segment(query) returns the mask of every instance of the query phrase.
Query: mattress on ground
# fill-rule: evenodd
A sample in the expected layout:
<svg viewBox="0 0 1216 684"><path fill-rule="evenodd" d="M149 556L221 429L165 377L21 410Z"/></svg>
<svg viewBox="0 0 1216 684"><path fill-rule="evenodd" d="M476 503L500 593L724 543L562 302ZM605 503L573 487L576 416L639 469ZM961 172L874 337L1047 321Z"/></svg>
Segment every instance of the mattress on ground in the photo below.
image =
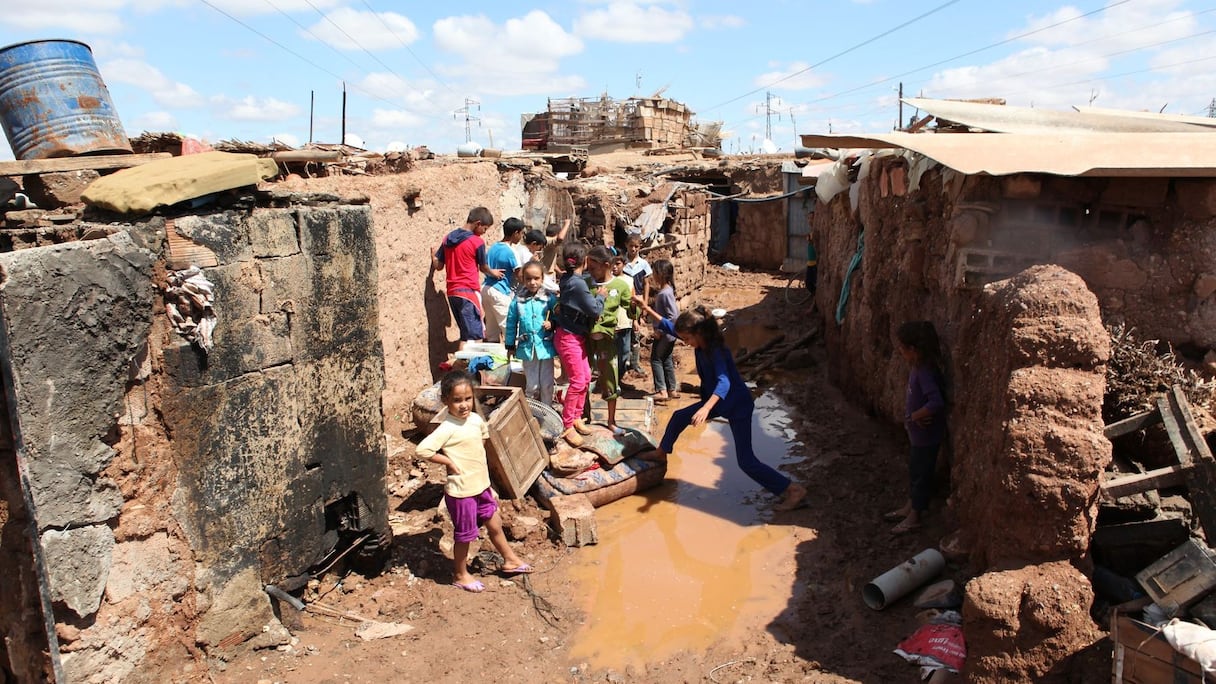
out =
<svg viewBox="0 0 1216 684"><path fill-rule="evenodd" d="M631 457L625 459L612 468L590 470L569 478L556 476L544 470L531 491L547 509L551 498L556 496L582 493L586 495L594 507L598 507L640 491L644 491L660 484L666 475L667 464Z"/></svg>

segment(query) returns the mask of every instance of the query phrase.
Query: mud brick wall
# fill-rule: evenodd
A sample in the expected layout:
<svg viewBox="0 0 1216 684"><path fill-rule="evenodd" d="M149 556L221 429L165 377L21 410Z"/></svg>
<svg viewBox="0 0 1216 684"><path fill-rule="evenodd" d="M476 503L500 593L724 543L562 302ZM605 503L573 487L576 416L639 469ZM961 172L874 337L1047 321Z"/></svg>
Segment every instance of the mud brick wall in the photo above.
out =
<svg viewBox="0 0 1216 684"><path fill-rule="evenodd" d="M787 252L788 230L788 200L777 200L769 202L738 204L735 232L731 236L725 251L725 260L745 266L763 269L777 269L783 264Z"/></svg>
<svg viewBox="0 0 1216 684"><path fill-rule="evenodd" d="M35 556L51 660L64 681L162 681L189 676L204 655L223 657L228 649L279 644L288 638L261 587L307 571L345 537L388 530L381 398L385 372L377 319L377 261L369 209L308 198L310 207L279 196L282 206L142 222L106 238L0 254L5 279L0 302L7 388L14 400L9 413L39 543ZM158 294L166 273L165 233L168 229L193 242L214 287L218 324L211 353L205 355L171 329ZM10 629L16 608L0 601L0 628ZM14 556L5 533L0 564Z"/></svg>
<svg viewBox="0 0 1216 684"><path fill-rule="evenodd" d="M671 246L666 255L672 262L682 308L686 308L690 300L690 295L704 284L708 262L708 247L710 230L708 194L700 190L682 190L673 197L673 218L670 224L668 241ZM652 262L661 256L657 253L646 256Z"/></svg>

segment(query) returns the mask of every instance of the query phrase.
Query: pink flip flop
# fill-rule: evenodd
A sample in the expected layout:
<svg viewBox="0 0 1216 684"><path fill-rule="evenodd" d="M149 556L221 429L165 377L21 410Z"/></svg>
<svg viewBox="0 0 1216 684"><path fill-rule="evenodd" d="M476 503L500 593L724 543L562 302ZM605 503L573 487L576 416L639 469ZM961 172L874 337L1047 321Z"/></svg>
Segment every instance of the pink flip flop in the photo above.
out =
<svg viewBox="0 0 1216 684"><path fill-rule="evenodd" d="M511 569L502 568L501 572L502 574L509 575L528 574L533 572L533 567L527 563L521 565Z"/></svg>
<svg viewBox="0 0 1216 684"><path fill-rule="evenodd" d="M473 580L472 582L466 583L453 582L453 586L454 586L468 592L475 593L482 593L485 589L484 584L478 580Z"/></svg>

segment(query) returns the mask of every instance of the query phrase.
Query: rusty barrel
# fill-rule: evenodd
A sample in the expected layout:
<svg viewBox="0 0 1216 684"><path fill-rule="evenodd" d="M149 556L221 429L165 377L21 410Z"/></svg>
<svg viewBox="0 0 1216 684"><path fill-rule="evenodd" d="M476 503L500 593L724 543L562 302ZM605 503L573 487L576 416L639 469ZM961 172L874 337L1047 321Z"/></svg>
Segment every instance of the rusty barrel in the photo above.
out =
<svg viewBox="0 0 1216 684"><path fill-rule="evenodd" d="M0 121L16 160L44 159L85 154L132 152L130 143L95 63L90 47L84 43L68 40L40 40L0 47Z"/></svg>

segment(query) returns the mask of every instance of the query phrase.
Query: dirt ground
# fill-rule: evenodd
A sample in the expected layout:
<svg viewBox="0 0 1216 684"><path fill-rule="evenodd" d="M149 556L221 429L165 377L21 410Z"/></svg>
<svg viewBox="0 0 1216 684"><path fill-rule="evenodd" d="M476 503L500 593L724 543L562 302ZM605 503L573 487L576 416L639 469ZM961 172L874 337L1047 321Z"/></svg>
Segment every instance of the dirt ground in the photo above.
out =
<svg viewBox="0 0 1216 684"><path fill-rule="evenodd" d="M331 572L305 597L325 606L331 614L297 613L285 605L283 619L295 637L293 646L249 654L212 667L214 681L239 683L468 681L489 676L498 681L785 681L840 682L916 681L916 670L891 652L918 624L907 600L880 612L870 611L861 601L861 588L868 580L936 542L947 529L939 498L925 528L908 536L892 537L881 513L902 503L907 488L900 429L862 414L827 383L822 348L814 345L811 368L771 373L763 380L787 400L807 456L788 473L811 489L810 506L787 515L799 527L795 592L787 609L771 624L751 624L748 639L718 641L705 650L618 671L597 671L569 657L569 644L584 617L574 608L579 589L567 575L568 559L580 550L563 548L548 537L542 523L528 531L532 519L542 521L546 515L530 501L504 504L504 517L519 538L515 548L539 570L532 576L508 579L492 573L492 561L484 554L487 591L476 596L452 588L443 517L436 514L442 490L442 470L412 462L413 443L390 434L389 488L395 537L388 569L377 577ZM731 309L730 324L755 338L810 329L809 316L792 316L782 294L783 281L764 273L729 273L712 266L709 281L700 296L705 303ZM408 624L414 629L399 637L365 641L354 634L359 618ZM690 351L682 347L678 361L686 383L692 368ZM960 580L964 570L952 566L946 571ZM332 608L357 618L335 617Z"/></svg>

